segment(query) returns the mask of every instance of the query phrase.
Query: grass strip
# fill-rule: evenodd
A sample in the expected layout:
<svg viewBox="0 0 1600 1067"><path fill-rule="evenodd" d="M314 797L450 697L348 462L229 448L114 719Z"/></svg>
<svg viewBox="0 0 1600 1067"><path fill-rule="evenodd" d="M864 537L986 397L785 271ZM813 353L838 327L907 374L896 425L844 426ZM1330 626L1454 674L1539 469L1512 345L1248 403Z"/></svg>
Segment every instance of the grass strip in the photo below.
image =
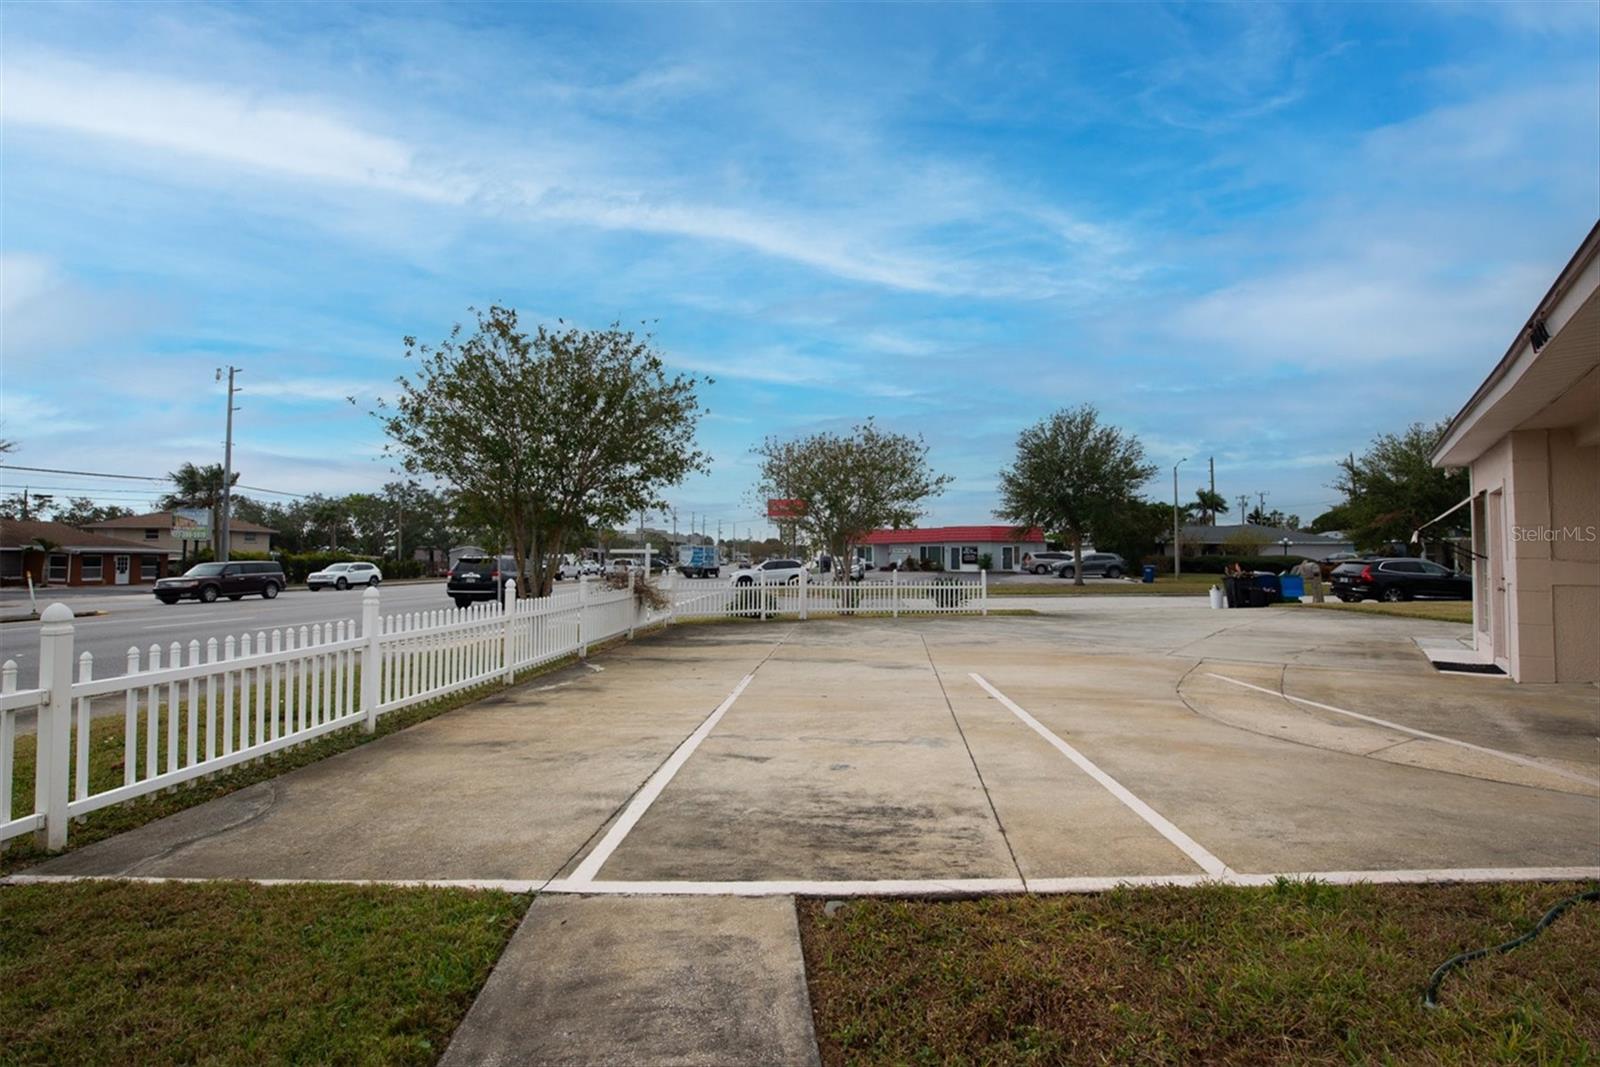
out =
<svg viewBox="0 0 1600 1067"><path fill-rule="evenodd" d="M1472 623L1472 603L1468 601L1406 601L1391 603L1372 601L1348 603L1334 601L1321 604L1303 604L1299 606L1328 610L1382 615L1447 622Z"/></svg>
<svg viewBox="0 0 1600 1067"><path fill-rule="evenodd" d="M1213 574L1185 574L1177 576L1160 574L1151 584L1136 580L1087 582L1079 587L1069 579L1032 582L992 582L989 587L991 597L1073 596L1093 595L1170 596L1206 596L1211 587L1222 583L1222 576Z"/></svg>
<svg viewBox="0 0 1600 1067"><path fill-rule="evenodd" d="M1593 965L1600 956L1600 907L1577 907L1525 949L1477 962L1448 979L1439 1010L1422 1007L1422 995L1433 967L1459 951L1503 942L1527 930L1551 904L1583 887L1572 884L1345 886L1286 881L1269 888L1210 887L1125 889L1099 895L932 901L855 900L827 916L821 899L800 902L800 921L818 1038L827 1064L1196 1063L1600 1063L1600 988Z"/></svg>
<svg viewBox="0 0 1600 1067"><path fill-rule="evenodd" d="M0 1061L19 1064L256 1063L430 1064L438 1058L532 899L498 892L326 884L263 886L240 882L172 883L83 882L0 887Z"/></svg>

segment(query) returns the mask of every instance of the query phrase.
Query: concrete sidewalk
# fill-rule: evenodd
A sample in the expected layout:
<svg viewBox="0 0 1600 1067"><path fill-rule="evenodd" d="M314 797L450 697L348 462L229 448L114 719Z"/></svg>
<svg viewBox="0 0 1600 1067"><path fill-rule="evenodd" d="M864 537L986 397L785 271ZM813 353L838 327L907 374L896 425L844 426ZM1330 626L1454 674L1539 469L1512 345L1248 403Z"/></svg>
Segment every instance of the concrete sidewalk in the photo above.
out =
<svg viewBox="0 0 1600 1067"><path fill-rule="evenodd" d="M793 898L542 896L536 900L442 1058L446 1067L483 1064L808 1065L819 1063Z"/></svg>

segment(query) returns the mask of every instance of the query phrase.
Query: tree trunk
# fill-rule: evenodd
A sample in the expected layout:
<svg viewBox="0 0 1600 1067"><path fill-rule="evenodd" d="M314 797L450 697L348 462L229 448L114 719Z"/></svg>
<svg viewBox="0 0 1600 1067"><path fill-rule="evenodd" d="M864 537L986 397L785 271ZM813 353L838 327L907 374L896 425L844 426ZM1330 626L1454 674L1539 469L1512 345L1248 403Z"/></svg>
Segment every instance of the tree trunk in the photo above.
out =
<svg viewBox="0 0 1600 1067"><path fill-rule="evenodd" d="M1082 535L1080 531L1074 529L1073 533L1074 553L1074 586L1084 586L1082 540Z"/></svg>

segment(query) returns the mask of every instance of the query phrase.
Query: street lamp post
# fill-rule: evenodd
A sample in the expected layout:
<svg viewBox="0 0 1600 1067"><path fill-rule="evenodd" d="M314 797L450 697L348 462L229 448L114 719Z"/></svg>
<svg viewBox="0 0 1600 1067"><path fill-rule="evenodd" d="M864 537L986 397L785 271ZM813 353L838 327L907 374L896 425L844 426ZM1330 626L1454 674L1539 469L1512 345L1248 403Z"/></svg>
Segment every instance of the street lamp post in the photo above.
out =
<svg viewBox="0 0 1600 1067"><path fill-rule="evenodd" d="M1292 541L1286 536L1278 541L1282 547L1284 556L1287 556L1289 548L1292 543Z"/></svg>
<svg viewBox="0 0 1600 1067"><path fill-rule="evenodd" d="M1174 577L1181 575L1180 540L1179 507L1178 469L1187 458L1185 457L1174 464L1173 471L1173 540L1174 562Z"/></svg>

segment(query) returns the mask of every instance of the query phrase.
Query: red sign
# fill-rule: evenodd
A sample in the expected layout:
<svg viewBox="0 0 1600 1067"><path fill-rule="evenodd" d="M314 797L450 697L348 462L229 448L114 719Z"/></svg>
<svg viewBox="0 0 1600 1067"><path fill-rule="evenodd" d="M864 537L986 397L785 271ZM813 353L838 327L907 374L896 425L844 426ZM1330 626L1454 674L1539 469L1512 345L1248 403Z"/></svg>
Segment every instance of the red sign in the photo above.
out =
<svg viewBox="0 0 1600 1067"><path fill-rule="evenodd" d="M770 520L783 521L798 519L806 513L807 508L805 500L796 499L770 498L767 502L767 516Z"/></svg>

